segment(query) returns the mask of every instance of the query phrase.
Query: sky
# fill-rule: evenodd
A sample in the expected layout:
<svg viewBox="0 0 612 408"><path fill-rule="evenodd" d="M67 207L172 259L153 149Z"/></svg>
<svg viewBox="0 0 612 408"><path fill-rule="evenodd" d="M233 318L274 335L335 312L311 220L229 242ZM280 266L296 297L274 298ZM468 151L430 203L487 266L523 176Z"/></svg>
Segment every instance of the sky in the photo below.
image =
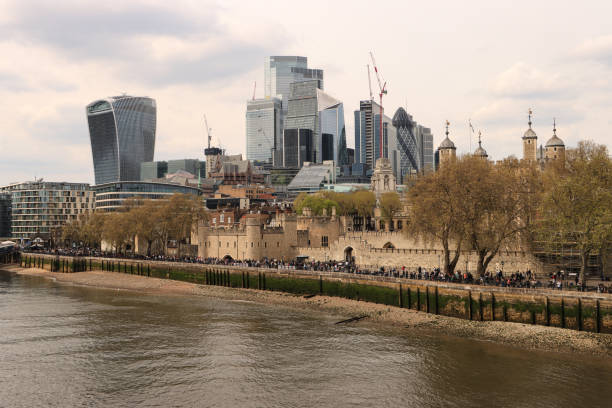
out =
<svg viewBox="0 0 612 408"><path fill-rule="evenodd" d="M374 53L378 68L388 84L388 93L383 102L386 114L390 116L402 105L417 122L432 129L435 148L444 137L445 120L450 121L450 135L460 154L476 149L476 136L469 131L468 120L482 133L483 145L492 159L522 155L521 136L527 127L527 109L534 109L533 126L542 144L552 136L553 117L557 123L557 134L569 148L586 139L612 147L612 1L485 0L455 1L266 1L175 1L0 0L0 185L41 178L52 181L94 182L92 156L84 107L93 100L123 93L153 97L157 102L157 124L155 160L202 158L206 132L203 117L206 113L214 142L232 153L245 153L245 111L256 81L256 97L263 97L263 59L270 55L298 55L308 57L309 67L324 69L326 92L344 102L348 147L354 146L353 112L369 94L367 71L370 50ZM375 94L378 86L373 76L372 84Z"/></svg>

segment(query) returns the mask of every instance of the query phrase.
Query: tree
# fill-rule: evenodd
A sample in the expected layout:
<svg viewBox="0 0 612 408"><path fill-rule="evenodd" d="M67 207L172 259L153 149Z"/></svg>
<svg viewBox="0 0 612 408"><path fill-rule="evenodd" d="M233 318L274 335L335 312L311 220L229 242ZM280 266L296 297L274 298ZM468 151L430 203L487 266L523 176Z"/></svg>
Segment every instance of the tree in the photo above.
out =
<svg viewBox="0 0 612 408"><path fill-rule="evenodd" d="M591 254L597 250L604 252L612 239L612 164L606 146L587 141L579 143L577 148L567 152L564 166L552 166L546 171L545 190L540 213L541 221L541 234L547 236L549 242L574 242L581 256L580 282L584 285L588 259Z"/></svg>
<svg viewBox="0 0 612 408"><path fill-rule="evenodd" d="M382 216L388 221L390 221L395 213L400 210L402 206L399 195L395 192L387 192L382 194L380 198L379 206L381 210Z"/></svg>
<svg viewBox="0 0 612 408"><path fill-rule="evenodd" d="M414 235L428 243L439 242L442 247L443 255L442 268L444 273L448 275L453 274L460 255L463 233L459 210L458 196L461 183L467 178L464 172L465 168L459 165L458 161L449 161L436 172L429 173L417 179L408 191L406 196L409 206L409 221L406 226L405 230L407 234ZM455 252L451 260L451 251Z"/></svg>
<svg viewBox="0 0 612 408"><path fill-rule="evenodd" d="M485 273L489 264L503 246L526 244L539 202L539 193L541 189L539 173L533 163L521 162L513 158L507 159L500 163L494 164L474 156L467 156L459 161L459 165L466 167L466 174L470 176L458 190L459 216L463 224L462 228L464 237L477 255L477 273L480 277Z"/></svg>

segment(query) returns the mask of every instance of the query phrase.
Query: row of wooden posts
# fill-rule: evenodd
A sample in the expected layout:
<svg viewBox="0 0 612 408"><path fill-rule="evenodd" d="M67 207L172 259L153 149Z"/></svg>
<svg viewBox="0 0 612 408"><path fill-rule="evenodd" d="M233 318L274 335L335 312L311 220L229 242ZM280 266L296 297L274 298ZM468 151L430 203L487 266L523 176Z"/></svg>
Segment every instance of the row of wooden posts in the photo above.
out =
<svg viewBox="0 0 612 408"><path fill-rule="evenodd" d="M46 264L50 265L49 270L53 272L75 272L93 270L97 265L92 265L92 259L69 258L47 258L50 262L45 262L45 258L28 255L15 257L15 253L0 255L0 263L14 263L18 261L20 266L26 268L44 268ZM147 276L151 276L151 264L132 263L108 260L101 260L100 267L103 271L118 272ZM226 286L231 287L231 275L229 269L205 267L203 283L207 285ZM472 291L468 289L466 319L471 320L477 319L483 322L484 316L482 291L478 293L478 312L475 317L474 302ZM425 286L425 312L439 314L439 295L437 286L433 287L433 295L430 286ZM266 290L266 274L262 272L257 272L257 287L251 287L251 272L242 270L241 275L241 281L240 288ZM576 317L578 330L583 330L583 321L582 300L578 297ZM600 301L596 299L595 316L597 333L601 333L601 314ZM563 296L561 300L560 322L562 328L566 328L566 306ZM492 321L496 320L496 303L495 294L490 292L490 312ZM546 325L550 326L551 322L550 301L548 296L545 296L545 307ZM421 299L422 287L416 287L416 310L421 311ZM404 287L399 283L399 307L404 308ZM406 291L408 308L412 308L412 292L409 287ZM505 303L502 308L503 321L508 322L507 307ZM319 294L323 294L323 278L319 275ZM536 325L536 312L531 310L531 323ZM169 279L173 271L169 267L164 277ZM194 281L199 282L195 272L192 276ZM431 303L431 295L435 297Z"/></svg>

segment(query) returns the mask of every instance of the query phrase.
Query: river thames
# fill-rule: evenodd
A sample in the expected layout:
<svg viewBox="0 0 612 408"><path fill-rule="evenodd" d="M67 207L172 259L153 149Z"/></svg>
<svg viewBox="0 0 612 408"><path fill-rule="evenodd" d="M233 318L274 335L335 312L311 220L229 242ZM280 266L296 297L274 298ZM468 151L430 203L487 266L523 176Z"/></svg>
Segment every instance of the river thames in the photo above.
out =
<svg viewBox="0 0 612 408"><path fill-rule="evenodd" d="M14 275L0 271L0 407L300 407L408 406L417 407L609 407L612 403L612 365L611 360L577 354L532 351L479 341L421 334L417 329L394 328L364 323L337 325L333 323L348 317L262 304L191 296L157 296L60 284L41 278Z"/></svg>

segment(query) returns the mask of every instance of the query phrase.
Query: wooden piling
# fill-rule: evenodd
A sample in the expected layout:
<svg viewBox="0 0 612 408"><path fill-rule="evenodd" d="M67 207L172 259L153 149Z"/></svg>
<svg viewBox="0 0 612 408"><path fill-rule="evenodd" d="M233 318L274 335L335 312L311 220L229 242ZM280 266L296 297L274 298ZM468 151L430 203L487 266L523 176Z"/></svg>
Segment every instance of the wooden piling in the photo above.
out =
<svg viewBox="0 0 612 408"><path fill-rule="evenodd" d="M398 290L399 295L398 300L398 304L400 308L403 308L402 288L401 282L399 285L399 292Z"/></svg>
<svg viewBox="0 0 612 408"><path fill-rule="evenodd" d="M598 300L596 300L596 332L599 333L601 332L601 327L600 308L600 301Z"/></svg>
<svg viewBox="0 0 612 408"><path fill-rule="evenodd" d="M549 326L550 326L550 301L548 296L546 296L545 301L545 305L546 321L546 325Z"/></svg>
<svg viewBox="0 0 612 408"><path fill-rule="evenodd" d="M417 287L417 310L420 311L421 309L421 304L420 291L420 287Z"/></svg>
<svg viewBox="0 0 612 408"><path fill-rule="evenodd" d="M468 319L471 321L473 319L472 302L472 295L471 291L468 291Z"/></svg>
<svg viewBox="0 0 612 408"><path fill-rule="evenodd" d="M479 313L480 321L483 321L483 308L482 301L483 303L482 296L482 292L479 292Z"/></svg>
<svg viewBox="0 0 612 408"><path fill-rule="evenodd" d="M426 312L429 313L430 313L430 305L429 290L429 286L426 286Z"/></svg>
<svg viewBox="0 0 612 408"><path fill-rule="evenodd" d="M439 314L439 295L438 286L436 286L435 289L435 313L436 315Z"/></svg>
<svg viewBox="0 0 612 408"><path fill-rule="evenodd" d="M491 301L491 321L495 321L495 297L493 292L490 293Z"/></svg>
<svg viewBox="0 0 612 408"><path fill-rule="evenodd" d="M577 315L578 330L581 331L583 330L583 324L582 309L582 305L581 298L578 298L578 302L577 307L578 308Z"/></svg>
<svg viewBox="0 0 612 408"><path fill-rule="evenodd" d="M561 327L564 328L566 327L565 314L565 304L563 296L561 299Z"/></svg>

